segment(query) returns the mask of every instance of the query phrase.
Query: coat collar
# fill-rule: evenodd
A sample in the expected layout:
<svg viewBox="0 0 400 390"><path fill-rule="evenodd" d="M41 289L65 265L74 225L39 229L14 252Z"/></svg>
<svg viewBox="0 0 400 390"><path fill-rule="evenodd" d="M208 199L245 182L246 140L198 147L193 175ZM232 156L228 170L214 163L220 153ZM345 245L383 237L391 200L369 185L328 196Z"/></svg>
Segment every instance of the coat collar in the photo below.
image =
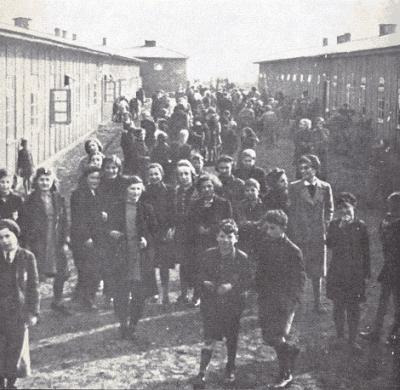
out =
<svg viewBox="0 0 400 390"><path fill-rule="evenodd" d="M307 186L304 181L302 181L302 185L300 193L302 198L307 202L313 205L317 203L319 203L323 201L323 188L322 183L317 177L314 183L316 187L316 188L314 197L311 197L310 193Z"/></svg>

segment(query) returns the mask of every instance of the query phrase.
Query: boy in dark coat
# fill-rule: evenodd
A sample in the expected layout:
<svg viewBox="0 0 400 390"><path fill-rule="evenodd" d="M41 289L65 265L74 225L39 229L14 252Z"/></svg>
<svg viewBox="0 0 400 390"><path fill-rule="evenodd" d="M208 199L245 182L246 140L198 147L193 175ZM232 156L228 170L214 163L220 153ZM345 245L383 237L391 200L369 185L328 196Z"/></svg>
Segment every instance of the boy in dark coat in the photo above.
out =
<svg viewBox="0 0 400 390"><path fill-rule="evenodd" d="M15 221L8 219L0 219L0 226L0 388L15 389L16 378L28 376L30 372L29 343L27 326L32 326L36 324L39 311L39 284L35 256L30 252L19 247L18 240L20 229Z"/></svg>
<svg viewBox="0 0 400 390"><path fill-rule="evenodd" d="M349 330L348 342L352 352L360 352L361 348L356 342L360 317L360 303L365 301L365 280L370 277L370 264L369 237L365 223L354 216L356 201L355 196L349 193L340 193L337 202L337 218L330 223L327 233L327 247L332 250L332 257L327 276L327 297L333 301L333 313L336 330L339 343L343 340L345 319L346 314Z"/></svg>
<svg viewBox="0 0 400 390"><path fill-rule="evenodd" d="M225 384L230 385L234 383L235 379L234 371L240 324L240 318L245 306L245 291L250 287L252 279L251 265L245 253L236 248L238 228L233 219L224 219L219 225L219 231L216 238L218 246L203 252L199 275L199 286L201 286L201 304L200 309L203 321L204 343L201 353L200 371L194 382L194 389L205 389L205 375L216 341L221 341L225 336L226 342L228 359L226 367Z"/></svg>
<svg viewBox="0 0 400 390"><path fill-rule="evenodd" d="M389 211L380 224L380 236L383 248L384 264L378 277L378 280L381 284L381 289L378 307L373 328L371 332L363 332L359 335L363 338L373 342L378 342L381 334L384 323L384 318L386 314L390 298L393 294L393 299L395 311L395 323L400 324L400 243L400 192L394 192L388 197L387 202ZM391 335L395 334L396 329L394 324L390 333Z"/></svg>
<svg viewBox="0 0 400 390"><path fill-rule="evenodd" d="M257 265L255 282L258 295L259 320L264 342L274 348L277 354L280 370L278 379L273 388L286 388L293 380L292 372L295 359L300 351L296 345L289 344L287 340L298 304L303 293L305 281L305 273L301 250L289 240L285 233L288 221L287 215L281 210L269 210L261 221L261 235L255 250L255 257Z"/></svg>

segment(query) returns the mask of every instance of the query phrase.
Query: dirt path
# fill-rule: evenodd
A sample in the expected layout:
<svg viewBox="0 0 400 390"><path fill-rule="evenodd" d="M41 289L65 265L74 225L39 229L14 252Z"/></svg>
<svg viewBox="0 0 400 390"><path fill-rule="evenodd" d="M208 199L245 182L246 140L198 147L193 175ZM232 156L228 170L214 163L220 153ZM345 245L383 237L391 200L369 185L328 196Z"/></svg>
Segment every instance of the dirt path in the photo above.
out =
<svg viewBox="0 0 400 390"><path fill-rule="evenodd" d="M201 325L198 311L172 305L166 312L158 304L149 304L146 310L145 317L140 323L138 332L143 341L137 344L118 340L117 326L112 312L104 309L95 314L76 312L68 318L58 316L49 310L51 285L45 283L41 288L43 297L41 323L31 331L32 364L33 368L32 376L19 382L20 386L26 388L118 388L171 390L176 389L191 389L188 380L197 373L201 339ZM329 309L329 314L319 317L312 313L311 292L308 285L304 302L296 315L293 332L303 349L296 372L296 383L290 388L297 390L339 389L380 390L387 389L389 364L387 352L383 357L380 376L370 381L364 379L367 350L366 344L364 356L353 359L343 352L333 352L329 347L334 335L330 302L323 302ZM274 354L271 349L263 346L257 324L255 297L251 294L243 320L237 363L238 389L263 389L273 379L277 368ZM293 149L290 140L280 140L279 148L269 149L262 145L258 149L260 165L267 168L279 166L288 170L289 177L293 177L292 157ZM346 168L340 159L331 158L331 182L336 190L348 189L357 193L362 192L364 172ZM68 195L76 182L75 168L78 161L77 149L66 156L59 171L63 177L62 190ZM361 214L371 228L374 281L381 264L380 248L377 244L376 229L379 214L362 209ZM211 365L208 388L218 390L220 386L224 366L225 352L222 344ZM375 282L371 282L368 292L368 301L363 309L362 326L368 324L374 312L379 290ZM106 142L112 141L106 153L120 153L119 137L113 138L119 130L115 127L112 131L104 130L99 137ZM172 301L177 297L177 273L173 272ZM68 283L67 292L69 294L75 281L73 277Z"/></svg>

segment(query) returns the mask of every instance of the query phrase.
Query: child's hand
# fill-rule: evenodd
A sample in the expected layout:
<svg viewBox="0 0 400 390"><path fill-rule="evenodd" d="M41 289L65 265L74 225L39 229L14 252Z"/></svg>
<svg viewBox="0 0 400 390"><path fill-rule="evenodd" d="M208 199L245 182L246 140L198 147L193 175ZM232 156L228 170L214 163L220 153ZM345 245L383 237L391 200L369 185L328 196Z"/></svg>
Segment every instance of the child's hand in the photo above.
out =
<svg viewBox="0 0 400 390"><path fill-rule="evenodd" d="M34 315L30 314L28 314L28 316L27 323L28 327L34 326L36 325L38 321L38 317Z"/></svg>

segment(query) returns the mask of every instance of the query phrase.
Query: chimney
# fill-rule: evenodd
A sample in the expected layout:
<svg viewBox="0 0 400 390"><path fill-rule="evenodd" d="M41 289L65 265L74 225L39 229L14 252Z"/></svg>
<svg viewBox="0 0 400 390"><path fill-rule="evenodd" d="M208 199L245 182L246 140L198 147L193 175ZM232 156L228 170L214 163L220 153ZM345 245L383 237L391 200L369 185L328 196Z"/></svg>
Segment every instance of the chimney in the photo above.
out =
<svg viewBox="0 0 400 390"><path fill-rule="evenodd" d="M14 21L14 25L17 27L26 28L24 29L29 29L29 24L32 19L24 17L17 17L13 19Z"/></svg>
<svg viewBox="0 0 400 390"><path fill-rule="evenodd" d="M77 40L77 35L78 34L74 33L72 35L72 40L75 41Z"/></svg>
<svg viewBox="0 0 400 390"><path fill-rule="evenodd" d="M397 25L395 24L379 24L379 36L382 36L392 34L396 32L396 29Z"/></svg>
<svg viewBox="0 0 400 390"><path fill-rule="evenodd" d="M328 46L328 38L324 37L322 40L322 46Z"/></svg>
<svg viewBox="0 0 400 390"><path fill-rule="evenodd" d="M55 36L60 37L61 36L61 32L60 28L55 28L54 30Z"/></svg>
<svg viewBox="0 0 400 390"><path fill-rule="evenodd" d="M103 37L102 41L102 45L105 46L107 45L107 38L105 37Z"/></svg>
<svg viewBox="0 0 400 390"><path fill-rule="evenodd" d="M154 40L145 40L145 47L155 47L156 45L156 41Z"/></svg>
<svg viewBox="0 0 400 390"><path fill-rule="evenodd" d="M62 30L62 38L66 39L67 37L67 31L66 30Z"/></svg>
<svg viewBox="0 0 400 390"><path fill-rule="evenodd" d="M345 33L345 34L337 36L337 44L340 44L351 41L351 34L349 33Z"/></svg>

